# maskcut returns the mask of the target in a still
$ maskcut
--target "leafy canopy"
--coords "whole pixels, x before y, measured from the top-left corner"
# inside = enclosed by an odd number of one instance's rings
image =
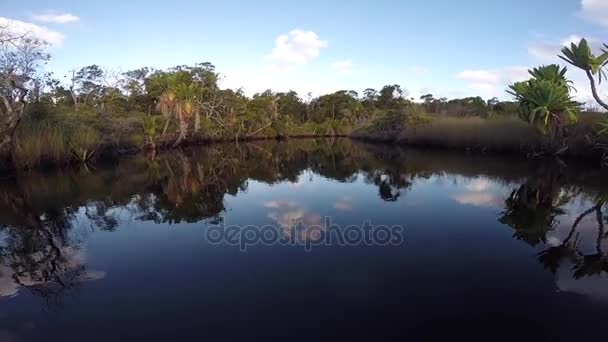
[[[580,44],[571,43],[570,48],[564,47],[561,51],[564,56],[559,56],[561,59],[585,71],[589,72],[593,75],[599,75],[599,81],[601,84],[602,78],[607,78],[604,68],[608,63],[608,52],[604,49],[602,54],[598,56],[594,55],[586,39],[581,39]],[[608,46],[604,45],[607,49]]]
[[[527,81],[519,82],[509,86],[508,92],[513,95],[520,102],[519,109],[521,118],[533,124],[538,126],[543,133],[553,133],[563,125],[565,120],[572,122],[576,122],[578,114],[577,109],[581,104],[573,100],[570,94],[570,87],[571,81],[567,80],[565,76],[567,68],[562,68],[556,65],[551,65],[547,66],[542,66],[529,71],[533,77]]]

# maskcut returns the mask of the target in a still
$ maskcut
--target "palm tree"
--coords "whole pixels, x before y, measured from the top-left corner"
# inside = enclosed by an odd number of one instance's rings
[[[608,45],[603,45],[606,47],[601,55],[597,56],[594,55],[585,38],[580,40],[579,44],[571,43],[570,48],[564,47],[561,51],[564,56],[559,56],[561,59],[585,71],[590,82],[593,96],[596,101],[603,107],[608,110],[608,105],[599,97],[596,86],[594,77],[598,75],[600,85],[603,78],[606,78],[606,74],[604,68],[608,62]]]
[[[157,116],[148,116],[143,119],[142,123],[143,131],[144,129],[145,141],[144,148],[147,150],[152,152],[156,150],[156,142],[155,142],[157,131]]]
[[[175,90],[178,100],[175,113],[179,123],[179,133],[178,137],[174,143],[173,147],[177,146],[187,138],[190,124],[194,115],[198,116],[199,106],[198,107],[197,97],[200,93],[200,85],[193,83],[188,85],[182,84],[176,86]]]
[[[166,134],[171,118],[175,117],[178,123],[178,136],[172,146],[175,147],[182,143],[188,136],[189,128],[192,122],[192,118],[196,116],[198,118],[200,106],[197,100],[201,92],[200,85],[195,83],[185,84],[174,78],[170,78],[166,81],[165,90],[161,95],[157,104],[157,110],[163,114],[166,118],[166,122],[162,133],[163,137]]]
[[[156,105],[156,109],[165,116],[166,120],[165,125],[162,132],[162,137],[166,134],[172,117],[177,100],[176,99],[176,94],[168,87],[161,95]]]
[[[508,92],[513,95],[519,102],[520,117],[525,120],[539,127],[543,134],[550,134],[552,144],[558,143],[558,138],[563,138],[563,129],[566,123],[575,122],[578,116],[577,107],[582,105],[574,100],[570,94],[571,81],[566,79],[567,68],[562,68],[556,65],[540,66],[528,72],[534,77],[524,82],[518,82],[509,86]]]

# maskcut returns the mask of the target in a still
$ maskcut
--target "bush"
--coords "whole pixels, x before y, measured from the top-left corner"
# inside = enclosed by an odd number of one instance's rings
[[[408,128],[414,128],[426,125],[431,122],[431,118],[426,114],[417,106],[411,106],[405,110],[396,110],[379,113],[370,123],[359,129],[355,130],[353,134],[354,136],[370,138],[374,140],[389,141],[396,140],[403,131]]]

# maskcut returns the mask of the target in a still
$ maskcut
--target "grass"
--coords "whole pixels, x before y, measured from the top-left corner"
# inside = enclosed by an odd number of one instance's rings
[[[404,115],[406,119],[397,119],[396,114],[387,113],[379,116],[370,123],[353,133],[353,137],[371,140],[393,142],[405,145],[409,145],[450,149],[476,150],[486,152],[506,152],[528,154],[537,154],[548,147],[548,138],[539,133],[535,127],[521,120],[515,116],[494,116],[489,118],[471,117],[427,116],[419,114]],[[597,160],[604,154],[608,145],[608,135],[597,135],[608,115],[604,113],[581,113],[578,122],[567,127],[567,141],[568,149],[565,153],[566,156],[575,158]]]
[[[16,138],[13,157],[16,167],[25,169],[46,164],[55,164],[61,161],[68,161],[71,154],[67,141],[67,135],[63,127],[51,124],[48,122],[40,123],[25,123],[19,127]]]
[[[516,118],[509,117],[486,119],[475,117],[456,118],[452,117],[437,117],[432,119],[430,123],[423,125],[411,125],[405,128],[397,137],[397,142],[415,145],[440,147],[445,148],[458,148],[501,151],[529,151],[541,147],[542,137],[534,127]]]
[[[143,141],[143,131],[141,127],[141,118],[145,114],[133,113],[121,115],[102,117],[94,113],[86,112],[75,112],[67,108],[62,108],[55,112],[49,112],[42,115],[29,115],[24,118],[17,130],[12,158],[15,167],[19,169],[28,169],[37,167],[58,166],[66,165],[75,162],[88,162],[98,156],[100,150],[111,151],[123,148],[140,148]]]
[[[102,141],[98,133],[95,129],[88,127],[69,128],[63,125],[54,124],[44,121],[42,122],[29,123],[20,128],[17,134],[13,156],[13,160],[17,168],[27,169],[39,166],[46,166],[67,164],[75,161],[82,162],[87,162],[91,160],[95,157],[95,153],[101,145]]]

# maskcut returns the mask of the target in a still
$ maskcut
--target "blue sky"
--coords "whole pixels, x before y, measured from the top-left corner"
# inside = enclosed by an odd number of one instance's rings
[[[242,88],[249,94],[269,88],[279,91],[294,89],[303,96],[310,90],[314,95],[342,89],[362,90],[367,87],[378,88],[385,84],[401,84],[414,97],[427,92],[446,97],[457,97],[473,95],[506,97],[504,90],[508,83],[526,77],[526,68],[544,63],[557,62],[556,54],[563,43],[579,37],[588,37],[597,47],[601,41],[608,42],[608,0],[512,0],[508,1],[476,0],[447,1],[443,0],[377,1],[271,1],[267,0],[165,1],[59,1],[9,0],[0,2],[0,22],[9,20],[51,41],[53,59],[48,68],[61,76],[71,69],[93,64],[124,71],[144,66],[160,68],[206,61],[213,62],[224,77],[222,87]],[[572,70],[570,74],[577,84],[584,81],[583,75]],[[579,96],[588,97],[586,83],[580,83]]]

